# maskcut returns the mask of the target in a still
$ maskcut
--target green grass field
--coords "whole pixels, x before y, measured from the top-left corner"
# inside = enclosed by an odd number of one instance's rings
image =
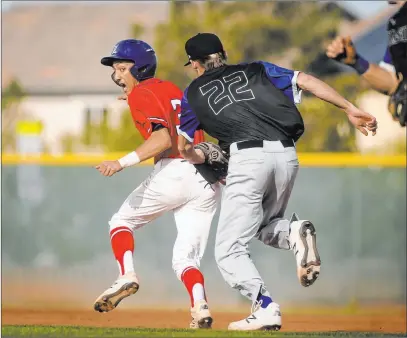
[[[86,327],[64,326],[2,326],[2,337],[209,337],[272,337],[294,337],[298,338],[305,337],[393,337],[402,337],[401,335],[362,333],[337,332],[303,333],[277,332],[236,332],[209,330],[200,330],[152,329],[122,328],[118,329],[112,328],[98,328]]]

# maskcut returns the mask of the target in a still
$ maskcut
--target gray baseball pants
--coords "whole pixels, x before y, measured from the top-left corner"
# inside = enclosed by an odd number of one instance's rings
[[[282,142],[260,141],[260,146],[243,149],[234,142],[230,147],[230,157],[227,181],[223,191],[222,203],[216,237],[215,250],[215,258],[219,268],[225,280],[231,287],[239,290],[241,294],[254,302],[258,295],[260,287],[265,284],[250,257],[248,245],[254,236],[265,244],[280,249],[289,249],[289,220],[283,218],[299,167],[296,150],[293,143],[283,146]]]

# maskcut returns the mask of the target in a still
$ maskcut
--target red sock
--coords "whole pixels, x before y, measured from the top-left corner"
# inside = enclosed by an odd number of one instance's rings
[[[134,245],[134,241],[133,234],[132,230],[127,227],[121,227],[114,228],[110,233],[111,244],[114,255],[119,265],[121,276],[128,272],[134,271],[133,259]]]
[[[188,267],[182,272],[181,279],[185,286],[189,294],[192,308],[194,305],[194,301],[202,300],[202,299],[206,300],[206,296],[204,286],[204,277],[201,272],[197,269],[193,267]]]

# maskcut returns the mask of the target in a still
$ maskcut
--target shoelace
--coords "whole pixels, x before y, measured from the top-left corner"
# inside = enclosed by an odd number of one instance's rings
[[[194,318],[193,314],[192,317],[192,319],[190,323],[190,328],[194,329],[199,328],[198,320]],[[204,305],[201,305],[200,310],[202,310],[202,306]]]
[[[199,328],[199,326],[198,321],[197,321],[194,319],[193,318],[190,324],[190,328],[195,329],[195,328]]]
[[[258,301],[257,300],[252,304],[251,313],[252,314],[258,310],[260,308],[262,304],[262,300]]]

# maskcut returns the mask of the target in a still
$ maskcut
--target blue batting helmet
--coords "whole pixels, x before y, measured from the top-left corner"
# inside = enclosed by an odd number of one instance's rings
[[[130,61],[135,63],[133,67],[130,70],[135,79],[139,81],[154,77],[157,66],[157,60],[155,52],[151,46],[144,41],[133,39],[127,39],[118,42],[114,47],[110,56],[101,59],[101,63],[106,66],[112,66],[115,61]]]

